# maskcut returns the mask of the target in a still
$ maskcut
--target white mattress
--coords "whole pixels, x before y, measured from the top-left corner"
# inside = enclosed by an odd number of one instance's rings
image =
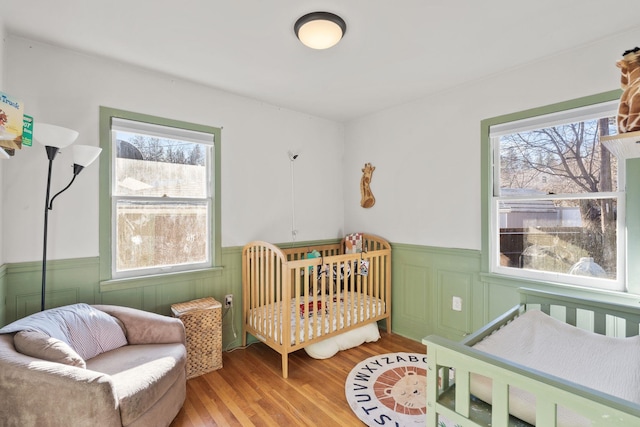
[[[320,311],[317,315],[317,321],[314,325],[313,316],[308,316],[308,310],[301,316],[300,304],[303,304],[303,298],[299,299],[297,303],[294,297],[288,303],[291,316],[291,344],[295,344],[347,327],[360,323],[368,323],[368,319],[383,314],[385,310],[385,303],[381,300],[364,294],[347,292],[334,296],[329,304],[329,296],[327,295],[317,297],[325,311],[324,322],[322,320]],[[249,310],[249,324],[260,331],[263,336],[258,336],[259,340],[268,336],[282,344],[280,328],[273,325],[272,318],[276,312],[279,317],[278,325],[283,323],[282,307],[287,305],[281,302],[277,302]],[[298,337],[296,337],[296,322],[301,322]],[[355,317],[351,303],[353,297],[355,312]],[[315,301],[314,297],[309,299],[310,303]],[[305,329],[305,319],[307,324]]]
[[[640,336],[625,338],[609,337],[583,330],[552,318],[538,310],[532,310],[526,312],[504,327],[475,345],[474,348],[542,372],[636,403],[640,403]],[[535,425],[535,398],[531,393],[511,387],[509,407],[511,415]],[[491,379],[472,373],[471,384],[471,393],[487,403],[491,403]],[[588,421],[565,408],[560,407],[558,411],[558,426],[580,426],[591,425]]]

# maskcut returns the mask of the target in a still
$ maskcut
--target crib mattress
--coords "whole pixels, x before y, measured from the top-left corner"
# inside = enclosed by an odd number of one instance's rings
[[[288,302],[279,302],[269,304],[250,310],[247,323],[261,334],[258,338],[263,340],[268,337],[282,344],[283,309],[288,306],[291,322],[291,346],[357,324],[367,322],[374,317],[382,315],[385,311],[385,302],[381,299],[360,293],[347,292],[338,294],[331,298],[327,295],[317,298],[309,298],[309,306],[319,308],[315,322],[312,311],[307,309],[302,298],[297,300],[293,298]],[[296,324],[300,325],[298,336],[296,337]],[[324,322],[320,311],[324,311]],[[273,319],[277,316],[277,325]]]
[[[476,344],[474,348],[548,374],[636,403],[640,403],[640,336],[625,338],[610,337],[583,330],[552,318],[538,310],[529,310],[501,329]],[[532,394],[514,387],[510,392],[509,412],[530,423],[535,425],[535,398]],[[491,403],[491,379],[472,373],[471,386],[471,393],[486,402]],[[565,408],[560,407],[558,411],[558,426],[580,426],[585,425],[586,420]]]

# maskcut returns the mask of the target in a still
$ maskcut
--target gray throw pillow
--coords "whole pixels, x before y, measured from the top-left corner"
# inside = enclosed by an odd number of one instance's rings
[[[36,331],[25,330],[17,333],[14,337],[14,344],[17,351],[25,355],[45,360],[83,368],[86,368],[86,363],[71,347],[62,341],[51,337],[41,332]]]

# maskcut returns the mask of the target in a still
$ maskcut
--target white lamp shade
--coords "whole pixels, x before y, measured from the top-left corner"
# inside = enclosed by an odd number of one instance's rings
[[[59,126],[49,124],[34,122],[33,127],[33,138],[38,142],[44,146],[48,146],[60,148],[63,148],[73,143],[77,138],[79,134],[77,131]]]
[[[295,23],[294,30],[297,36],[302,43],[308,47],[315,49],[327,49],[337,44],[343,36],[346,30],[346,23],[338,16],[328,12],[313,12],[302,17]]]
[[[74,163],[83,167],[87,167],[97,159],[103,149],[98,147],[93,146],[83,145],[73,145],[73,159]]]

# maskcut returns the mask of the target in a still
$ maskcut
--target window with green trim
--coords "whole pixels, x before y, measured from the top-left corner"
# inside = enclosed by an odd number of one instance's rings
[[[492,189],[489,208],[490,272],[526,279],[540,280],[612,290],[624,290],[625,255],[624,232],[625,221],[624,162],[619,162],[600,141],[600,137],[616,134],[616,120],[617,102],[607,102],[494,124],[488,128],[493,167],[491,179]]]
[[[116,114],[104,115],[101,120],[108,120],[108,135],[109,169],[108,196],[109,203],[110,279],[118,279],[209,268],[214,266],[217,240],[215,186],[215,149],[219,135],[219,129],[120,111]]]

